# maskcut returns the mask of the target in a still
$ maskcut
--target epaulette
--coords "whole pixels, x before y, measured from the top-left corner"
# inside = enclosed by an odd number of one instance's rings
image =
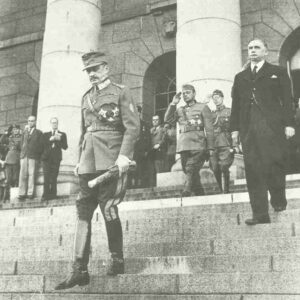
[[[111,82],[112,84],[113,85],[121,89],[124,89],[125,87],[125,85],[118,84],[113,82]]]

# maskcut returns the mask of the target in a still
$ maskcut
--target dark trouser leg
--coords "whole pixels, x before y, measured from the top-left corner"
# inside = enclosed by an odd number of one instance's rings
[[[270,168],[270,172],[267,176],[266,175],[268,188],[271,196],[271,205],[274,207],[281,207],[285,208],[287,204],[287,202],[285,192],[285,173],[286,175],[285,169],[283,164],[279,163],[274,163]]]
[[[253,218],[260,218],[264,216],[268,215],[268,197],[267,186],[265,182],[265,179],[262,172],[258,170],[258,166],[250,165],[245,163],[245,169],[247,185],[250,199],[250,202],[253,214]]]
[[[233,162],[234,158],[234,157],[233,153],[230,152],[230,148],[228,147],[223,147],[219,149],[218,150],[218,154],[219,166],[223,178],[222,183],[223,192],[225,193],[229,193],[230,175],[229,169]]]
[[[181,160],[183,168],[184,171],[186,175],[186,179],[184,191],[189,192],[193,192],[197,195],[203,195],[204,191],[200,180],[200,176],[199,174],[200,170],[204,163],[204,152],[202,151],[183,151],[181,154]]]
[[[60,161],[55,161],[54,163],[53,161],[50,172],[50,193],[52,197],[56,197],[57,195],[57,178],[59,173]]]
[[[221,191],[222,192],[223,192],[222,183],[222,175],[218,162],[218,151],[216,148],[213,153],[210,157],[209,161],[210,167],[214,174],[218,185]]]
[[[44,161],[42,162],[44,177],[44,182],[43,186],[44,190],[43,191],[43,195],[45,198],[49,197],[50,193],[50,183],[51,165],[50,161]]]

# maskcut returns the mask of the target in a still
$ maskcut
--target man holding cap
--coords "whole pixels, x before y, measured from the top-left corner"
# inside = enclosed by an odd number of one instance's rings
[[[193,85],[189,84],[184,84],[182,87],[182,94],[186,105],[175,109],[180,100],[181,92],[175,95],[165,114],[165,122],[175,126],[177,121],[179,124],[179,135],[177,143],[177,153],[180,153],[182,166],[184,172],[186,177],[184,189],[181,196],[203,195],[204,193],[200,180],[199,172],[205,161],[208,149],[211,156],[214,147],[213,132],[213,127],[211,114],[208,108],[205,104],[197,102],[195,98],[196,93]]]
[[[213,120],[214,134],[214,145],[215,149],[210,159],[210,166],[214,174],[218,184],[220,188],[223,193],[229,193],[229,179],[230,181],[229,167],[232,165],[234,157],[232,146],[232,141],[230,129],[230,120],[231,110],[223,105],[224,95],[221,90],[215,89],[212,94],[212,98],[215,105],[215,110],[211,111]]]
[[[126,191],[127,173],[133,154],[134,146],[139,134],[139,118],[135,103],[132,99],[128,88],[112,82],[109,78],[109,67],[104,53],[98,52],[89,52],[82,56],[84,67],[89,77],[92,86],[84,95],[82,99],[82,118],[81,135],[79,145],[79,161],[75,168],[75,174],[79,176],[79,184],[80,190],[76,204],[78,217],[76,227],[73,261],[73,269],[70,275],[62,282],[55,287],[56,290],[66,289],[77,285],[81,286],[89,284],[88,266],[91,238],[91,221],[95,209],[99,205],[105,221],[109,248],[112,260],[106,275],[124,274],[123,243],[122,226],[119,218],[117,205],[122,201]],[[92,188],[88,188],[88,182],[104,173],[113,165],[117,165],[119,169],[119,177],[110,181]]]

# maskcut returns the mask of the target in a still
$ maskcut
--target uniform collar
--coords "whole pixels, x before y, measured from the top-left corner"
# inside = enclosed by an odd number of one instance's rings
[[[100,91],[107,87],[111,82],[109,78],[106,79],[97,85],[97,86],[99,90]]]
[[[186,106],[189,107],[194,106],[192,105],[196,104],[196,102],[198,101],[194,100],[188,103],[186,103]]]

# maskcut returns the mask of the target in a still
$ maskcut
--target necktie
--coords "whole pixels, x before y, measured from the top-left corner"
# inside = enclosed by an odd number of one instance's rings
[[[257,66],[256,64],[253,68],[252,73],[252,79],[255,80],[257,72]]]

